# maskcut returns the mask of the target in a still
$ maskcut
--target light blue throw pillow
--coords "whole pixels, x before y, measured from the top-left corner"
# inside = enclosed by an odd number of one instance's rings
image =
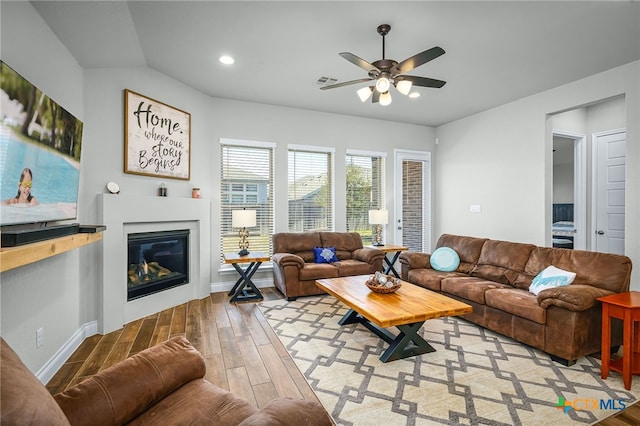
[[[447,272],[451,272],[456,270],[460,264],[460,260],[459,256],[452,248],[448,247],[440,247],[434,251],[431,255],[430,260],[430,264],[433,269],[438,271]]]
[[[560,269],[553,266],[549,266],[542,271],[533,279],[529,289],[530,292],[536,295],[543,290],[557,287],[566,286],[572,283],[576,277],[576,273],[571,272]]]

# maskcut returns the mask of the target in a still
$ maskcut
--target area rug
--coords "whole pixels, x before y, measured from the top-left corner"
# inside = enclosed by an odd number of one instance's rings
[[[610,415],[634,402],[640,394],[640,379],[634,378],[631,391],[625,391],[620,373],[611,372],[607,380],[600,379],[600,360],[585,356],[570,368],[550,360],[547,354],[455,317],[426,321],[420,333],[437,351],[431,353],[386,363],[378,359],[388,345],[360,324],[338,325],[338,321],[347,311],[347,307],[331,296],[301,298],[292,302],[284,300],[263,302],[259,305],[261,311],[326,409],[339,425],[543,425],[588,424]]]

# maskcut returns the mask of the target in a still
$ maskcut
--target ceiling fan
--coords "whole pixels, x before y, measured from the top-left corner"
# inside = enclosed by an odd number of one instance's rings
[[[440,56],[446,52],[437,46],[417,54],[399,63],[394,60],[385,58],[385,36],[390,32],[391,26],[387,24],[377,26],[377,31],[382,37],[382,59],[370,63],[351,53],[347,52],[338,53],[343,58],[368,72],[368,78],[358,79],[321,87],[321,91],[375,80],[375,85],[362,88],[357,91],[359,97],[363,103],[371,96],[373,104],[378,102],[384,106],[391,104],[391,97],[389,90],[392,84],[401,94],[409,95],[412,86],[417,86],[439,88],[443,87],[446,83],[445,81],[423,77],[406,75],[404,74]]]

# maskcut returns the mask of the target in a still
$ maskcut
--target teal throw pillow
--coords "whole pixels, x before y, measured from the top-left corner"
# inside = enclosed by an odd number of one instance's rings
[[[440,247],[433,252],[430,257],[430,264],[433,269],[438,271],[447,272],[451,272],[456,270],[460,264],[460,260],[459,256],[452,248],[448,247]]]
[[[329,263],[336,262],[339,260],[336,255],[335,251],[335,247],[314,247],[314,251],[315,263]]]
[[[549,266],[542,271],[533,279],[529,289],[530,292],[536,295],[543,290],[557,287],[566,286],[572,283],[576,277],[576,273],[563,270],[554,266]]]

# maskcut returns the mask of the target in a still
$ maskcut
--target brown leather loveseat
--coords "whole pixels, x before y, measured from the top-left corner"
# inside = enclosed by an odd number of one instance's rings
[[[357,232],[309,232],[307,233],[277,233],[272,236],[273,248],[273,264],[274,284],[285,296],[289,300],[294,300],[300,296],[316,295],[325,293],[314,284],[317,279],[333,278],[347,276],[371,274],[381,270],[384,256],[384,252],[371,248],[364,248],[361,237]],[[334,247],[338,261],[329,263],[315,263],[314,247]]]
[[[145,350],[108,368],[59,394],[52,396],[22,362],[17,355],[3,339],[1,343],[0,400],[1,425],[8,425],[173,425],[177,424],[220,425],[331,425],[332,421],[322,406],[314,401],[283,398],[273,400],[259,410],[244,400],[204,379],[205,363],[200,353],[183,337],[175,337],[165,342]]]
[[[429,254],[404,251],[400,256],[403,280],[463,301],[473,307],[473,312],[462,317],[467,320],[546,352],[556,361],[571,365],[580,357],[601,351],[601,305],[597,297],[628,291],[632,266],[630,259],[625,256],[560,248],[538,247],[536,245],[444,234],[438,240],[436,248],[450,247],[459,255],[460,263],[455,271],[443,272],[432,269]],[[570,285],[544,289],[537,296],[528,290],[535,276],[550,265],[577,274]],[[622,324],[615,320],[612,329],[612,348],[621,345]]]

